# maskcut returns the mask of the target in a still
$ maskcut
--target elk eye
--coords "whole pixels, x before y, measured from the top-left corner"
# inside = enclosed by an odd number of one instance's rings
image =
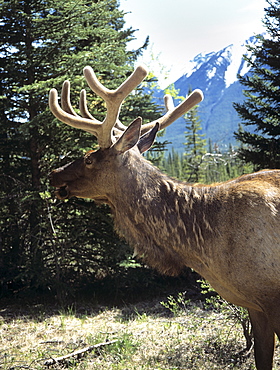
[[[92,164],[92,159],[90,157],[86,157],[85,160],[86,165],[88,165]]]

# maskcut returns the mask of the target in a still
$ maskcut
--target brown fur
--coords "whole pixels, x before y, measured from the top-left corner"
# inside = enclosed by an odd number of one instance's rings
[[[250,317],[264,315],[267,327],[271,327],[270,332],[280,334],[280,317],[279,313],[280,297],[280,223],[279,215],[280,205],[280,170],[269,170],[243,176],[237,179],[214,185],[191,185],[174,180],[163,174],[140,156],[137,149],[132,149],[123,154],[117,155],[112,148],[88,154],[94,159],[94,165],[88,169],[84,161],[79,160],[69,166],[53,171],[52,182],[56,187],[67,186],[67,197],[72,196],[87,197],[108,203],[111,207],[114,215],[116,229],[134,248],[137,255],[144,260],[147,264],[165,274],[177,275],[185,265],[191,267],[207,279],[218,293],[230,302],[248,308],[251,313]],[[267,360],[259,360],[258,369],[271,369],[271,349]]]
[[[73,196],[92,199],[109,204],[114,215],[116,229],[133,247],[136,254],[148,264],[163,273],[173,275],[179,274],[184,266],[191,267],[207,279],[218,293],[231,303],[248,308],[254,332],[256,365],[258,370],[272,370],[275,335],[280,336],[280,170],[267,170],[244,176],[223,183],[208,185],[192,185],[174,180],[163,174],[142,157],[141,153],[151,146],[158,129],[165,127],[201,99],[202,94],[197,91],[190,99],[173,109],[170,99],[166,99],[169,112],[156,125],[152,124],[141,126],[141,119],[137,119],[127,128],[116,122],[121,101],[137,82],[143,73],[143,67],[115,91],[108,91],[96,82],[96,76],[89,74],[90,85],[109,103],[110,113],[102,124],[91,118],[85,107],[85,98],[83,93],[81,105],[85,118],[71,115],[72,108],[69,101],[69,83],[65,84],[62,101],[66,110],[61,109],[57,102],[57,92],[53,89],[50,96],[50,106],[54,114],[64,122],[97,135],[101,146],[99,150],[88,152],[84,157],[51,173],[51,184],[57,188],[56,194],[61,200]],[[117,133],[113,139],[108,127]],[[110,137],[104,137],[102,129],[106,126],[106,133]]]

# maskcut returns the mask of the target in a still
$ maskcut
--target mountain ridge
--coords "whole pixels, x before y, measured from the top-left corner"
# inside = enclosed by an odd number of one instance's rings
[[[232,103],[242,103],[245,98],[243,94],[244,88],[238,80],[237,75],[247,75],[251,72],[249,67],[243,58],[243,55],[248,55],[249,51],[247,50],[246,45],[254,45],[258,41],[256,37],[252,36],[244,42],[237,45],[231,44],[216,52],[211,52],[206,54],[200,53],[191,61],[187,64],[185,73],[172,84],[178,92],[178,96],[186,96],[190,90],[198,88],[202,90],[204,94],[204,100],[199,104],[198,113],[201,120],[202,132],[207,140],[211,139],[212,143],[221,148],[221,150],[226,149],[229,144],[235,144],[234,131],[237,131],[240,120],[237,113],[233,107]],[[180,152],[184,151],[185,134],[185,122],[182,117],[166,128],[166,134],[161,141],[166,140],[173,142],[166,148],[170,151],[173,146],[176,151]],[[156,97],[161,99],[165,91],[161,91]]]

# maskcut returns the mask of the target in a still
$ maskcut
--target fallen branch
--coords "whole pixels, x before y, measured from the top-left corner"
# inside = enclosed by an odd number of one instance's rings
[[[113,341],[108,341],[94,345],[86,347],[82,349],[78,350],[66,355],[59,357],[50,359],[45,361],[44,364],[46,366],[55,365],[53,364],[58,364],[70,358],[77,356],[77,359],[81,358],[86,352],[90,352],[104,346],[117,342],[117,340],[111,340]]]

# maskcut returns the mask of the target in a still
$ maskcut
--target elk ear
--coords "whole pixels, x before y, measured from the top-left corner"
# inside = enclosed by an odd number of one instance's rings
[[[115,144],[114,147],[119,153],[123,153],[130,149],[136,145],[139,139],[141,126],[142,125],[142,121],[141,117],[139,117],[133,121],[124,132],[120,138]]]
[[[142,153],[148,150],[152,145],[153,144],[156,137],[156,135],[159,130],[159,123],[157,122],[153,128],[143,135],[141,137],[137,145],[140,152],[141,153]]]

